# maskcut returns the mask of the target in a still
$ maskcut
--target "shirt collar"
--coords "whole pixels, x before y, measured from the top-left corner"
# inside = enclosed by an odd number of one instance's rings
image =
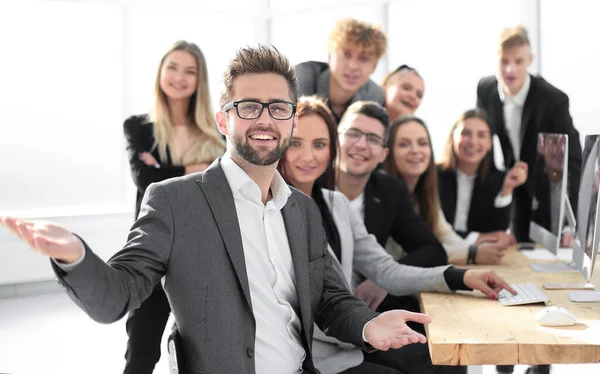
[[[472,181],[476,178],[477,174],[473,175],[468,175],[462,172],[461,170],[457,168],[457,176],[459,180]]]
[[[232,160],[228,150],[221,158],[221,166],[231,188],[233,195],[241,194],[249,200],[262,203],[260,188],[246,173],[243,169]],[[278,210],[283,208],[292,192],[279,173],[275,171],[274,177],[270,186],[272,197],[272,201]]]
[[[517,94],[511,97],[506,94],[503,89],[498,79],[498,90],[501,102],[505,102],[507,96],[511,101],[520,106],[524,106],[530,87],[531,82],[531,78],[529,74],[527,74],[526,80],[521,88]]]

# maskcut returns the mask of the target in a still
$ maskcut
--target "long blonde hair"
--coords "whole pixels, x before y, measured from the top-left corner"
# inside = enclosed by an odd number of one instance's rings
[[[154,125],[155,146],[157,146],[161,162],[166,163],[168,158],[167,153],[167,147],[171,139],[172,126],[170,111],[166,95],[160,87],[161,71],[166,58],[172,51],[183,50],[195,57],[198,68],[196,90],[190,99],[187,116],[195,126],[190,127],[191,144],[182,156],[182,165],[188,165],[198,163],[210,163],[224,152],[225,144],[215,126],[215,115],[211,108],[211,103],[208,85],[208,74],[204,55],[196,44],[182,40],[175,42],[171,48],[164,54],[158,67],[154,89],[154,106],[150,113],[150,119]]]

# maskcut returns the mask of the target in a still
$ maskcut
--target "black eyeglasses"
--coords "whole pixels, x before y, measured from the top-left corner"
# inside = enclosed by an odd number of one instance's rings
[[[346,139],[354,143],[359,141],[362,136],[366,136],[367,144],[372,147],[383,147],[385,142],[383,138],[373,133],[365,133],[355,128],[349,128],[342,132]]]
[[[267,108],[271,117],[276,120],[288,120],[296,113],[296,104],[285,101],[274,101],[267,103],[251,100],[242,100],[228,103],[223,106],[222,111],[226,112],[234,107],[236,108],[237,115],[242,119],[255,119],[260,117],[265,107]]]

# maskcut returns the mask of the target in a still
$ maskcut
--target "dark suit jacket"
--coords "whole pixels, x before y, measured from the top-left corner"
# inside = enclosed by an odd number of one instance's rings
[[[467,232],[456,232],[464,238],[468,233],[475,231],[484,233],[494,231],[505,230],[509,227],[510,219],[511,206],[500,208],[494,207],[494,202],[501,190],[504,182],[505,173],[495,170],[493,170],[484,182],[479,173],[475,179],[470,205],[467,222]],[[452,170],[442,170],[438,169],[438,182],[441,207],[448,222],[453,224],[455,219],[457,198],[458,194],[457,177],[456,171]]]
[[[329,83],[330,75],[329,64],[322,62],[309,61],[298,64],[294,67],[298,78],[298,92],[300,96],[307,95],[318,95],[326,99],[327,104],[329,105]],[[385,95],[383,89],[373,81],[369,79],[366,84],[359,88],[358,90],[350,100],[348,106],[357,101],[366,100],[375,101],[383,106],[385,102]],[[335,118],[338,123],[341,117],[334,113]]]
[[[158,147],[154,145],[155,141],[153,130],[154,125],[149,120],[146,114],[137,116],[132,116],[125,121],[123,127],[125,137],[127,143],[126,148],[128,155],[132,178],[137,188],[136,198],[135,217],[139,214],[141,202],[146,189],[150,184],[174,177],[183,176],[185,173],[185,166],[176,166],[172,164],[170,151],[167,146],[167,153],[168,159],[166,164],[162,163],[160,168],[149,166],[139,159],[139,154],[145,152],[150,152],[155,159],[160,162]]]
[[[529,226],[534,183],[533,172],[536,159],[537,139],[538,134],[542,132],[567,134],[569,138],[569,164],[568,188],[570,200],[573,207],[577,207],[577,202],[581,169],[582,150],[578,131],[574,127],[569,111],[569,100],[567,95],[547,82],[541,77],[531,76],[531,85],[524,105],[521,130],[521,142],[520,159],[529,165],[528,181],[514,192],[515,209],[514,220],[515,235],[518,241],[529,241]],[[495,76],[489,76],[480,80],[477,90],[477,106],[484,109],[488,115],[494,134],[498,134],[501,144],[506,166],[511,167],[515,162],[514,153],[505,126],[503,110],[503,104],[500,99],[498,91],[498,83]]]
[[[381,246],[385,248],[388,238],[392,237],[408,254],[398,262],[406,264],[423,267],[431,267],[447,265],[448,258],[445,250],[425,221],[416,213],[411,195],[405,182],[380,171],[375,171],[371,175],[364,192],[364,202],[365,212],[364,222],[368,232],[374,235]]]
[[[188,371],[215,373],[254,373],[255,320],[253,314],[241,235],[233,196],[218,158],[206,171],[153,184],[146,191],[140,215],[131,229],[126,246],[105,263],[87,247],[85,260],[68,274],[53,265],[60,282],[70,297],[97,322],[108,323],[118,320],[129,310],[136,308],[152,291],[155,285],[165,276],[165,289],[174,314]],[[365,324],[377,314],[349,293],[331,263],[318,209],[309,197],[292,188],[292,193],[282,211],[295,270],[300,319],[302,324],[301,334],[307,356],[303,368],[309,372],[315,372],[311,350],[313,322],[336,338],[363,347],[362,330]]]

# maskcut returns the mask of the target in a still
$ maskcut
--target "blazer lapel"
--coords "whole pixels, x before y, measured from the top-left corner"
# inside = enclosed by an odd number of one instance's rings
[[[523,146],[524,142],[525,144],[524,139],[528,129],[532,114],[532,107],[533,97],[535,93],[537,86],[537,78],[531,75],[531,79],[530,88],[527,97],[525,101],[523,110],[522,117],[520,132],[520,141]]]
[[[294,267],[296,282],[296,288],[302,324],[307,347],[311,346],[311,338],[309,335],[309,330],[312,323],[311,316],[311,299],[308,269],[308,250],[307,245],[309,241],[307,230],[304,220],[298,208],[294,193],[289,197],[287,202],[282,209],[282,214],[285,226]]]
[[[502,146],[502,151],[504,158],[504,164],[507,170],[514,164],[514,154],[510,140],[505,126],[504,109],[503,104],[500,98],[497,88],[495,88],[492,96],[493,118],[493,122],[494,132],[497,134]]]
[[[252,306],[246,268],[240,229],[233,196],[227,180],[221,166],[219,157],[202,175],[202,179],[197,181],[205,196],[209,204],[237,276],[250,310],[252,311]]]
[[[363,204],[364,208],[364,217],[361,217],[365,223],[372,222],[380,222],[382,216],[380,211],[382,206],[381,200],[378,195],[377,187],[373,176],[372,174],[365,187]],[[369,233],[372,232],[368,229]],[[372,172],[375,173],[376,171]]]

